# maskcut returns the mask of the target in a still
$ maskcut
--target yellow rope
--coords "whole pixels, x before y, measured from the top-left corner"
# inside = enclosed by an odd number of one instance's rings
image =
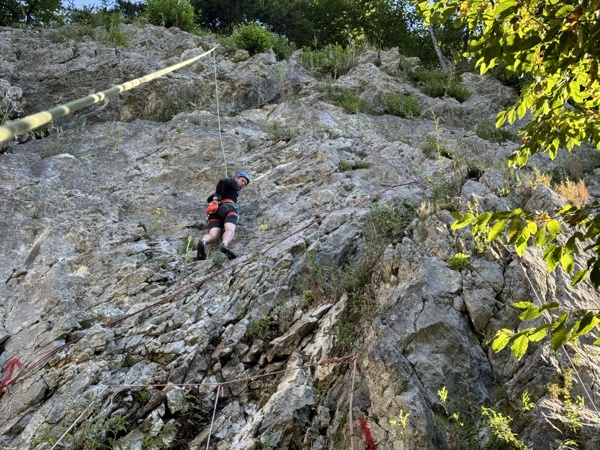
[[[152,80],[179,69],[196,61],[214,51],[216,47],[212,49],[178,64],[113,87],[109,89],[87,96],[58,107],[42,112],[37,113],[5,124],[0,127],[0,143],[26,131],[39,127],[59,118],[81,109],[99,102],[109,97],[131,89]]]
[[[224,149],[221,126],[221,121],[220,110],[218,89],[217,72],[216,59],[213,54],[214,75],[215,85],[215,92],[217,113],[218,123],[218,132],[222,153],[224,161],[225,174],[225,178],[228,178],[227,161]]]

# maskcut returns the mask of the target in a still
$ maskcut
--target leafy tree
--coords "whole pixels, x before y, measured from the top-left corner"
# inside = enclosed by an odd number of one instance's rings
[[[177,27],[185,31],[191,31],[195,28],[194,17],[194,9],[188,0],[148,0],[145,14],[149,22],[155,25],[167,27]]]
[[[262,26],[256,23],[249,23],[235,29],[232,38],[237,47],[247,50],[252,55],[265,51],[273,47],[275,40],[273,34]]]
[[[28,25],[33,25],[48,24],[57,19],[59,11],[62,9],[61,0],[6,0],[0,3],[0,26],[9,26],[18,23],[24,23]]]
[[[313,45],[318,48],[331,44],[349,45],[357,37],[358,33],[355,25],[357,12],[353,0],[320,0],[311,3],[307,12],[309,18],[314,25],[315,33]]]
[[[235,26],[247,21],[254,21],[256,17],[255,11],[258,0],[192,0],[192,4],[199,19],[200,25],[211,30],[218,31],[228,34],[232,33]]]
[[[274,33],[280,36],[285,36],[299,47],[307,47],[313,44],[316,33],[315,25],[309,17],[308,14],[312,0],[266,0],[258,4],[255,11],[255,18],[262,23],[269,25]]]
[[[415,8],[409,0],[366,0],[355,4],[359,10],[356,26],[361,28],[366,40],[380,49],[398,47],[401,55],[406,56],[420,56],[422,61],[428,63],[435,57],[426,28],[422,26],[421,19],[417,16]],[[426,52],[431,53],[423,58]]]
[[[146,4],[142,2],[136,2],[128,0],[116,0],[114,10],[119,12],[124,18],[129,19],[134,19],[143,14],[146,8]]]
[[[515,105],[497,115],[496,126],[522,118],[530,112],[533,118],[520,130],[522,142],[508,162],[515,166],[525,165],[530,155],[545,151],[554,159],[560,149],[569,151],[587,141],[600,150],[600,82],[598,76],[598,58],[600,54],[599,1],[551,0],[518,1],[512,0],[452,2],[454,1],[422,2],[418,5],[428,22],[444,22],[453,18],[457,23],[466,25],[471,33],[468,49],[483,74],[503,62],[507,76],[530,77]],[[485,234],[489,241],[500,239],[513,246],[520,257],[530,245],[544,248],[544,257],[550,272],[560,265],[568,274],[573,274],[572,285],[576,285],[588,277],[596,290],[600,285],[600,205],[596,202],[582,207],[569,206],[558,211],[538,213],[519,209],[478,215],[466,214],[454,224],[454,228],[472,225],[473,234]],[[554,349],[595,329],[600,322],[600,313],[578,311],[561,313],[552,323],[514,333],[509,330],[500,330],[494,343],[496,351],[509,345],[517,357],[523,356],[529,342],[542,339],[549,334]],[[539,307],[527,302],[522,302],[514,306],[523,310],[520,316],[523,320],[538,318],[544,311],[558,309],[559,304],[549,303]],[[588,257],[586,267],[576,267],[574,256],[584,250]]]

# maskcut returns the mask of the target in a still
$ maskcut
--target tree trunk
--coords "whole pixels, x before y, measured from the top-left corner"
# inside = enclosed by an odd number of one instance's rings
[[[446,59],[442,53],[435,35],[434,29],[432,24],[429,25],[429,30],[432,40],[435,51],[437,55],[443,72],[447,75],[450,73],[450,68],[448,63]]]

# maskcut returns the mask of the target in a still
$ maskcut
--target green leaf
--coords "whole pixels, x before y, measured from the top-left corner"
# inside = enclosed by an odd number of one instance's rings
[[[525,354],[528,347],[529,341],[528,336],[522,335],[517,337],[511,345],[511,349],[516,358],[519,359]]]
[[[566,245],[565,243],[565,248],[569,250],[571,252],[576,254],[580,251],[579,250],[576,243],[577,236],[576,235],[572,235],[567,241]]]
[[[491,242],[498,238],[503,232],[505,228],[506,220],[500,220],[494,225],[488,234],[487,238],[489,242]]]
[[[456,221],[451,225],[451,229],[454,230],[462,228],[468,225],[474,220],[475,216],[471,213],[467,213],[460,219]]]
[[[505,1],[501,1],[496,10],[496,17],[498,18],[500,15],[508,10],[517,6],[517,3],[513,0],[503,0]]]
[[[520,236],[522,231],[521,220],[518,218],[513,218],[510,222],[508,229],[507,234],[510,240],[509,243],[514,243],[518,237],[519,236]]]
[[[553,325],[553,329],[556,329],[563,325],[569,315],[570,314],[566,312],[562,314],[561,314],[559,318],[557,319]]]
[[[549,245],[546,249],[544,253],[544,258],[546,262],[548,271],[553,272],[559,263],[561,258],[562,248],[559,246],[553,245]]]
[[[457,8],[455,7],[448,7],[445,11],[444,10],[440,19],[441,22],[445,22],[455,13]],[[452,3],[449,5],[453,5]]]
[[[541,227],[537,232],[534,237],[533,241],[534,245],[538,247],[541,247],[545,244],[541,244],[544,240],[546,229],[545,227]]]
[[[501,112],[497,114],[495,124],[496,128],[499,128],[505,123],[507,114],[506,111],[501,111]]]
[[[553,350],[557,350],[563,345],[567,342],[566,328],[564,324],[561,324],[558,328],[553,331],[551,339],[551,346]]]
[[[546,337],[547,333],[550,329],[551,328],[551,324],[545,324],[538,327],[532,332],[528,336],[529,340],[532,342],[536,342],[540,341],[544,338]]]
[[[590,272],[590,280],[594,288],[597,289],[600,287],[600,268],[597,262],[592,268]]]
[[[560,304],[557,302],[549,302],[544,304],[539,308],[540,312],[542,312],[546,310],[555,309],[559,308]]]
[[[523,118],[527,112],[527,108],[528,109],[525,103],[526,102],[519,102],[517,110],[517,114],[519,118]]]
[[[562,256],[560,261],[563,268],[567,273],[572,273],[574,269],[575,265],[574,259],[573,258],[570,253],[565,252]]]
[[[516,308],[525,310],[528,309],[537,308],[535,304],[531,302],[521,301],[523,302],[515,302],[510,305]]]
[[[579,270],[572,279],[571,286],[574,287],[582,281],[588,276],[589,271],[587,270]]]
[[[577,336],[583,335],[594,329],[599,322],[600,324],[600,318],[596,317],[594,313],[588,311],[580,321],[576,322],[576,325],[574,329],[574,335]]]
[[[525,49],[529,49],[539,44],[542,40],[540,36],[538,35],[532,35],[521,41],[519,45],[519,48],[525,50]]]
[[[531,320],[536,318],[540,316],[541,313],[538,308],[533,308],[525,311],[520,314],[519,317],[522,321]]]
[[[488,212],[485,212],[477,217],[475,221],[474,225],[479,226],[484,226],[488,223],[492,216],[492,214]]]
[[[564,18],[568,17],[571,12],[572,12],[574,8],[573,5],[563,5],[555,14],[556,18]]]
[[[515,244],[515,250],[519,257],[522,257],[524,253],[527,248],[527,239],[521,236],[517,241]]]
[[[513,211],[499,211],[501,212],[497,212],[492,215],[491,220],[503,220],[508,218],[512,216],[510,215],[513,215]]]
[[[557,236],[560,231],[560,225],[558,221],[554,219],[550,219],[546,225],[546,227],[552,236]]]
[[[492,349],[497,352],[498,352],[505,348],[513,334],[512,330],[504,329],[500,329],[496,334],[496,336],[492,344]]]

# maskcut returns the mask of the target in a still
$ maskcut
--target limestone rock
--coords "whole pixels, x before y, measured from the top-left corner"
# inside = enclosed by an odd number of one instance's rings
[[[538,406],[512,422],[521,440],[536,448],[558,443],[570,428],[562,404],[550,395],[548,386],[563,386],[570,368],[568,357],[551,351],[547,342],[531,343],[525,358],[517,361],[508,350],[493,353],[488,340],[500,329],[525,327],[513,302],[556,301],[572,311],[600,309],[600,297],[588,282],[570,289],[570,276],[558,270],[548,274],[541,249],[529,248],[521,258],[497,248],[480,249],[468,229],[451,230],[452,212],[476,208],[490,212],[525,206],[539,211],[565,204],[565,200],[547,188],[506,192],[511,179],[495,166],[516,148],[516,142],[492,143],[477,136],[474,127],[514,101],[516,93],[489,77],[463,73],[462,80],[473,93],[466,102],[426,97],[400,73],[418,61],[401,60],[397,50],[365,53],[334,86],[352,88],[382,114],[386,94],[402,92],[416,96],[425,113],[419,118],[347,113],[327,95],[328,88],[295,60],[277,61],[273,52],[255,55],[219,47],[211,57],[8,143],[0,154],[0,366],[17,357],[25,365],[10,376],[5,368],[0,406],[0,447],[26,450],[49,431],[64,432],[93,400],[89,413],[72,431],[83,440],[87,426],[101,428],[109,417],[124,416],[129,422],[114,444],[137,449],[161,441],[166,446],[226,449],[306,447],[325,450],[349,446],[348,413],[352,407],[355,445],[360,447],[357,417],[366,417],[378,448],[401,449],[442,448],[452,413],[438,395],[442,389],[466,411],[478,411],[481,405],[508,408],[527,391]],[[114,48],[98,40],[100,28],[77,43],[60,41],[75,25],[49,30],[0,29],[0,104],[16,113],[47,108],[146,74],[216,47],[215,36],[196,36],[175,29],[129,24],[119,29],[130,37],[127,48]],[[205,200],[222,176],[248,171],[253,182],[239,193],[240,218],[231,247],[240,257],[230,261],[210,245],[206,261],[194,260],[195,244],[206,231]],[[579,379],[569,387],[573,399],[598,385],[598,357],[587,336],[577,349]],[[598,447],[598,418],[586,397],[578,443],[588,450]],[[451,270],[446,261],[458,252],[470,254],[470,265],[462,271]],[[450,151],[447,157],[422,150],[433,135]],[[336,274],[353,273],[362,257],[372,263],[359,278],[342,281]],[[311,283],[329,288],[332,296],[317,300],[306,294]],[[404,435],[389,422],[400,414],[411,414]],[[489,443],[490,431],[473,422],[481,448]],[[538,154],[531,160],[545,171],[557,165]],[[247,330],[256,318],[267,319],[255,335]],[[592,196],[599,196],[593,173],[587,176]],[[215,63],[221,104],[217,112],[214,79]],[[584,268],[587,255],[579,255],[575,263]],[[362,280],[372,280],[365,299]],[[373,225],[377,216],[389,230]]]

